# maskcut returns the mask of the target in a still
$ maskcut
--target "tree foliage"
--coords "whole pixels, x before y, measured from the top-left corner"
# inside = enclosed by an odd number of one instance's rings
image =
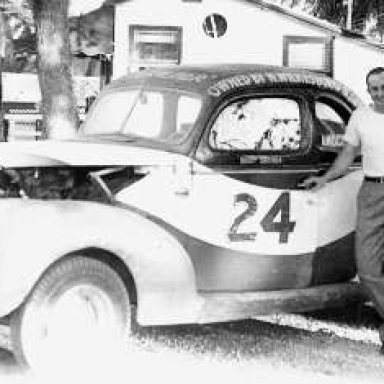
[[[384,30],[384,0],[353,0],[352,29],[382,41]],[[299,9],[309,13],[316,17],[323,19],[340,26],[345,27],[347,15],[347,6],[343,0],[329,0],[325,1],[321,0],[269,0],[275,3],[295,9]]]
[[[4,20],[3,24],[8,27],[0,36],[5,46],[5,55],[4,68],[12,68],[13,73],[19,66],[21,71],[35,72],[37,68],[42,98],[43,126],[45,136],[52,137],[65,137],[71,135],[78,124],[76,102],[73,91],[71,64],[72,59],[70,46],[69,29],[70,22],[68,13],[70,0],[2,0],[0,7]],[[87,35],[87,43],[80,45],[82,49],[94,46],[101,40],[96,33],[88,33],[82,27],[82,35]],[[111,4],[118,0],[108,0]],[[84,39],[75,39],[84,43]],[[79,3],[81,10],[84,3]],[[35,58],[38,64],[36,69]],[[84,0],[71,0],[81,2]],[[91,18],[94,23],[96,18]],[[102,5],[102,0],[98,3]]]
[[[75,99],[73,93],[71,66],[71,58],[69,46],[68,19],[68,12],[69,0],[4,0],[2,5],[4,13],[8,19],[14,17],[13,22],[20,23],[20,32],[18,41],[20,42],[20,35],[26,37],[32,35],[32,28],[36,30],[36,45],[35,50],[37,54],[39,82],[42,97],[43,129],[45,137],[63,138],[74,134],[78,121]],[[14,50],[14,36],[10,35],[9,28],[5,36],[6,57],[15,57],[9,47]]]
[[[13,14],[17,15],[22,19],[29,20],[27,21],[32,22],[32,11],[30,6],[27,0],[2,0],[2,2],[0,6],[0,10],[8,14]]]

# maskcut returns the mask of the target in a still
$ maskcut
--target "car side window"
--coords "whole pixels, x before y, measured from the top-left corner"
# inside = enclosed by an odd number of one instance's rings
[[[343,136],[345,132],[346,124],[346,113],[341,108],[343,107],[338,106],[334,103],[330,103],[325,99],[315,101],[315,112],[317,120],[317,126],[318,140],[317,145],[320,150],[335,152],[343,146]]]
[[[209,134],[209,145],[214,150],[233,152],[251,151],[257,154],[270,153],[293,153],[299,151],[302,136],[300,108],[297,101],[289,98],[281,97],[251,97],[249,98],[237,100],[227,105],[219,114],[215,120]]]
[[[133,108],[128,112],[128,116],[125,121],[121,131],[126,134],[138,134],[144,137],[156,137],[160,135],[162,129],[162,125],[164,110],[164,97],[160,92],[148,91],[142,91],[135,100]]]
[[[192,129],[194,124],[201,109],[202,102],[200,98],[196,98],[188,96],[181,95],[178,100],[177,110],[176,125],[176,132],[183,135],[188,132]]]

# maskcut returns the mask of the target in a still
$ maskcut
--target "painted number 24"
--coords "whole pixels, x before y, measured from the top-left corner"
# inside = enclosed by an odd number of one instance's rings
[[[287,192],[283,192],[279,197],[260,223],[265,232],[277,232],[279,235],[279,243],[287,243],[289,234],[293,231],[296,223],[291,221],[290,220],[290,194]],[[255,232],[239,232],[240,225],[255,214],[258,208],[258,204],[255,197],[246,193],[240,193],[235,196],[234,206],[240,203],[246,203],[246,209],[234,219],[234,221],[230,228],[228,235],[230,241],[251,241],[255,240],[257,233]],[[280,212],[280,220],[276,220],[276,219]]]

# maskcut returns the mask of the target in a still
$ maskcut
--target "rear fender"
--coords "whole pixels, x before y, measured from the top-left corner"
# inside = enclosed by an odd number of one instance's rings
[[[128,267],[135,281],[138,299],[137,321],[141,324],[165,324],[195,322],[197,314],[202,304],[196,290],[195,275],[191,261],[181,244],[160,226],[134,212],[125,209],[93,202],[77,201],[53,201],[5,199],[0,202],[0,316],[5,316],[22,303],[38,279],[51,264],[68,254],[87,248],[100,248],[118,256]]]

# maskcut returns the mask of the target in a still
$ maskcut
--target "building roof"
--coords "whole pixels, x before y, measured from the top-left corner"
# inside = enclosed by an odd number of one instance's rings
[[[346,29],[322,19],[317,18],[309,14],[297,11],[296,10],[279,5],[271,3],[265,0],[239,0],[254,4],[265,10],[271,11],[293,19],[299,22],[320,30],[330,35],[334,36],[336,35],[350,40],[358,44],[362,44],[370,47],[374,49],[384,50],[384,45],[366,38],[366,36],[360,33]]]

